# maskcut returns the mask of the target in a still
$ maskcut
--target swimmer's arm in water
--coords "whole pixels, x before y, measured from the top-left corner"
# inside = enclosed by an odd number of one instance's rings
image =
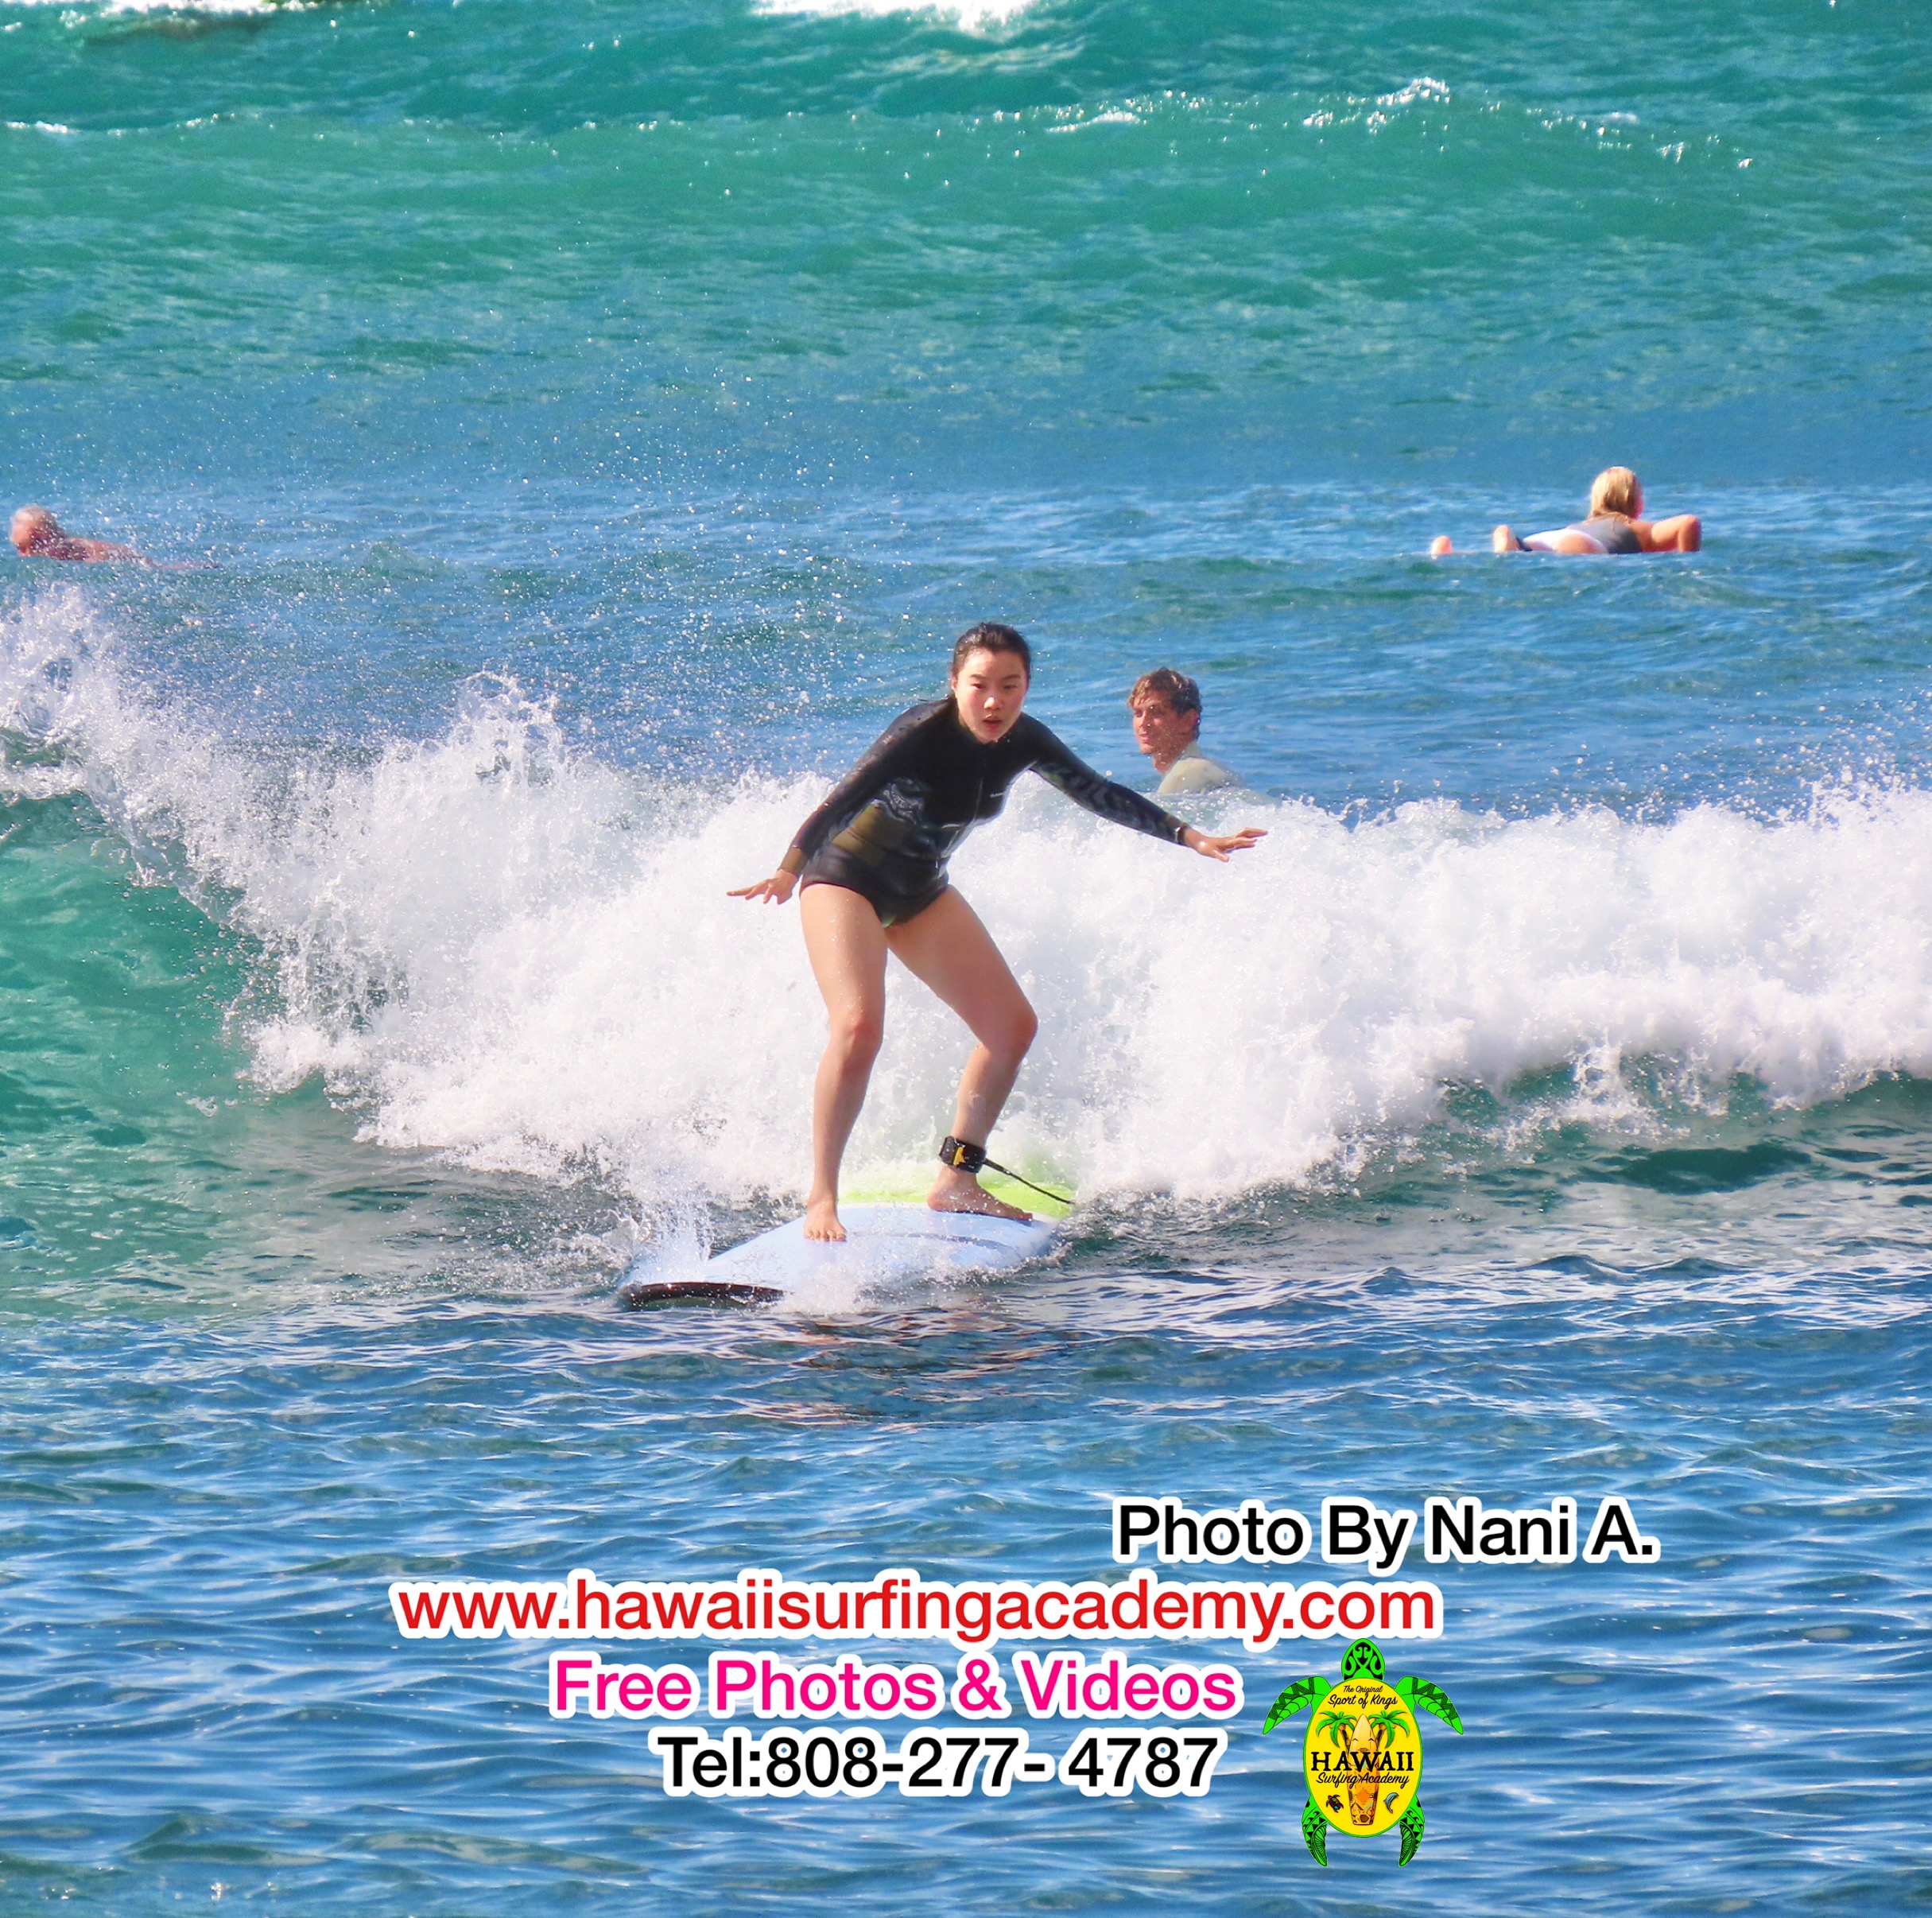
[[[730,890],[726,896],[783,904],[789,900],[804,866],[824,844],[836,823],[855,813],[897,777],[914,754],[915,735],[939,707],[928,703],[903,712],[873,744],[799,828],[776,873],[747,888]]]
[[[1040,753],[1031,768],[1056,790],[1100,817],[1165,840],[1225,864],[1231,852],[1251,848],[1265,833],[1248,828],[1230,836],[1206,835],[1156,806],[1145,796],[1104,778],[1080,760],[1044,726],[1040,726]]]
[[[1634,521],[1631,523],[1645,552],[1650,553],[1678,552],[1693,553],[1701,550],[1701,527],[1699,515],[1686,513],[1655,522]]]

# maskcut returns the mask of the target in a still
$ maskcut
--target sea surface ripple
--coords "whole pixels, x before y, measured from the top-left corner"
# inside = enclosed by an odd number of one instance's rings
[[[0,1],[0,506],[35,499],[169,566],[0,569],[0,1908],[151,1914],[231,1897],[294,1912],[1442,1910],[1626,1914],[1906,1910],[1925,1904],[1932,1165],[1932,717],[1922,681],[1932,587],[1932,21],[1876,0],[1548,10],[1138,0]],[[1259,1706],[1339,1644],[1241,1658],[1251,1704],[1206,1800],[671,1801],[636,1726],[549,1718],[541,1643],[399,1640],[391,1579],[625,1577],[1108,1576],[1108,1501],[1124,1492],[1224,1502],[1627,1497],[1663,1551],[1655,1566],[1441,1567],[1445,1635],[1391,1653],[1455,1698],[1467,1730],[1430,1732],[1425,1850],[1399,1874],[1391,1841],[1305,1856],[1296,1737],[1259,1737]],[[640,1256],[679,1271],[797,1209],[821,1015],[791,918],[734,903],[854,753],[938,679],[953,634],[1007,618],[1039,647],[1034,709],[1096,766],[1143,783],[1123,693],[1163,661],[1200,677],[1208,744],[1247,782],[1199,816],[1271,835],[1227,871],[1102,827],[1028,786],[956,868],[1043,1015],[1000,1147],[1083,1201],[1051,1259],[1000,1280],[859,1291],[806,1311],[624,1313],[615,1287]],[[852,1175],[916,1183],[948,1110],[960,1033],[902,978]],[[1697,557],[1604,566],[1492,558],[1490,527],[1562,525],[1612,460],[1706,527]]]

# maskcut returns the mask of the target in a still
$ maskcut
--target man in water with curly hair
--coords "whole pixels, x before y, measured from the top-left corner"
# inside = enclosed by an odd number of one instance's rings
[[[1230,770],[1201,752],[1198,740],[1202,715],[1201,690],[1193,678],[1165,666],[1142,675],[1127,696],[1137,745],[1153,761],[1154,770],[1161,777],[1158,794],[1169,795],[1240,786],[1241,781]]]

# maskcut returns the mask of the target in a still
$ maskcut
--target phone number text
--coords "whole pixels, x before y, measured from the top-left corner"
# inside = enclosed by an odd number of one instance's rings
[[[1007,1796],[1015,1784],[1055,1783],[1075,1788],[1087,1797],[1125,1797],[1137,1791],[1158,1797],[1205,1796],[1228,1740],[1226,1730],[1185,1730],[1158,1726],[1084,1732],[1059,1759],[1032,1749],[1026,1730],[910,1733],[893,1749],[871,1728],[774,1728],[757,1737],[734,1727],[717,1740],[702,1730],[654,1729],[647,1744],[661,1758],[664,1788],[669,1796],[708,1797],[869,1797],[890,1786],[910,1797]]]

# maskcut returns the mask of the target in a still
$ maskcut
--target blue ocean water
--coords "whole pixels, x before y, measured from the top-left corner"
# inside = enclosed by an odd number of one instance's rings
[[[1014,1910],[1785,1912],[1925,1904],[1932,1163],[1932,716],[1922,683],[1932,581],[1932,33],[1916,8],[1856,0],[1592,10],[1039,0],[896,10],[881,0],[349,0],[329,6],[0,2],[0,507],[35,499],[167,569],[0,562],[0,1907],[142,1913],[230,1897],[297,1912]],[[1244,1660],[1251,1709],[1206,1800],[670,1801],[637,1727],[547,1717],[541,1644],[401,1642],[390,1580],[609,1575],[1108,1576],[1107,1501],[1135,1491],[1216,1503],[1628,1497],[1664,1550],[1655,1567],[1441,1567],[1445,1636],[1391,1656],[1449,1691],[1468,1729],[1429,1736],[1424,1850],[1398,1875],[1391,1839],[1305,1856],[1298,1756],[1259,1707],[1339,1644]],[[1020,624],[1040,650],[1033,708],[1098,765],[1139,781],[1124,689],[1163,662],[1201,679],[1208,744],[1251,789],[1201,815],[1268,827],[1264,848],[1224,872],[1022,790],[956,869],[1040,1007],[1043,1031],[996,1144],[1082,1196],[1062,1254],[1018,1276],[791,1312],[625,1314],[616,1284],[640,1255],[681,1268],[797,1208],[821,1016],[793,921],[723,897],[766,872],[828,777],[938,678],[952,635],[987,616]],[[902,977],[852,1174],[911,1180],[944,1126],[960,1035]],[[1700,555],[1617,565],[1493,559],[1488,528],[1562,524],[1612,460],[1706,526]]]

